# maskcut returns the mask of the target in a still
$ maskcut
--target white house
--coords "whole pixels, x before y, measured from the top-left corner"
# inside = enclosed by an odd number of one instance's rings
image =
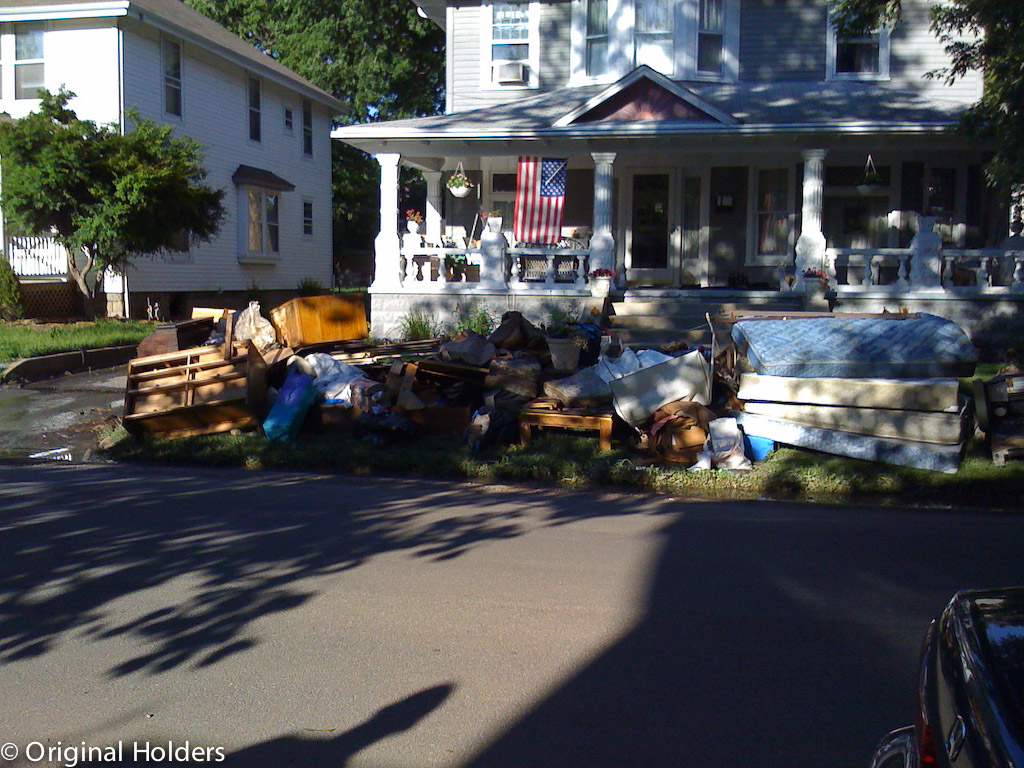
[[[329,286],[332,280],[331,156],[329,135],[332,117],[344,110],[344,104],[179,0],[0,0],[0,110],[18,119],[38,105],[37,88],[56,91],[63,86],[77,95],[69,105],[83,118],[125,127],[125,110],[135,107],[143,117],[169,124],[204,146],[208,185],[225,190],[226,215],[216,239],[178,253],[140,258],[126,276],[133,316],[144,315],[147,299],[160,302],[164,314],[185,312],[189,303],[224,300],[255,285],[261,290],[292,290],[307,277]],[[5,237],[6,256],[25,280],[59,278],[65,272],[61,257],[44,238]],[[125,286],[117,279],[107,281],[108,309],[120,313]]]
[[[422,13],[446,30],[447,111],[441,116],[338,128],[332,135],[375,156],[381,167],[381,219],[373,294],[374,333],[387,334],[389,319],[409,306],[434,307],[473,295],[496,308],[588,296],[587,274],[596,269],[613,269],[622,301],[650,302],[654,312],[672,313],[665,300],[708,304],[800,294],[806,270],[826,271],[845,309],[913,308],[979,317],[1017,315],[1022,290],[1022,254],[998,248],[1008,234],[1008,200],[985,187],[982,170],[988,147],[971,145],[953,131],[960,114],[981,96],[982,78],[974,72],[952,84],[925,75],[949,63],[942,44],[929,29],[929,0],[903,0],[903,18],[895,27],[852,39],[837,39],[824,0],[417,0]],[[481,263],[480,283],[451,283],[438,261],[452,252],[425,247],[399,233],[396,166],[419,167],[427,178],[426,243],[439,245],[472,226],[478,211],[501,212],[505,246],[485,236],[468,257]],[[511,225],[518,157],[537,156],[568,161],[561,248],[514,242]],[[461,167],[476,184],[471,197],[459,200],[445,193],[444,180]],[[933,231],[914,240],[920,215]],[[960,312],[968,296],[976,309]]]

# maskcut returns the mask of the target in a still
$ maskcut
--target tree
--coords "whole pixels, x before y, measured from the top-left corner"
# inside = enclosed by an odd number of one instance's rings
[[[1024,182],[1024,81],[1024,3],[1013,0],[948,0],[931,8],[931,28],[943,43],[951,59],[949,67],[930,74],[952,83],[973,69],[982,72],[984,85],[983,97],[963,115],[960,125],[961,132],[973,140],[992,144],[995,148],[993,156],[985,168],[991,185],[1008,186]],[[901,0],[831,0],[837,32],[842,35],[855,34],[898,21],[901,11]]]
[[[109,266],[122,272],[140,255],[180,249],[183,237],[194,243],[212,238],[223,215],[223,191],[205,186],[201,147],[188,137],[173,137],[170,127],[142,119],[133,110],[127,113],[135,128],[122,135],[116,125],[102,126],[80,118],[66,105],[75,95],[62,89],[57,95],[42,90],[39,110],[10,124],[0,125],[0,154],[3,182],[1,206],[9,225],[17,231],[34,234],[54,232],[55,239],[68,250],[68,270],[86,300],[94,296],[95,282],[90,286],[89,277]]]
[[[444,67],[444,34],[434,23],[419,17],[411,0],[186,0],[194,7],[349,106],[348,114],[335,117],[338,124],[369,122],[437,114],[443,109]],[[357,149],[335,142],[332,152],[333,164],[334,229],[337,257],[341,249],[370,250],[376,227],[377,166],[371,159]]]

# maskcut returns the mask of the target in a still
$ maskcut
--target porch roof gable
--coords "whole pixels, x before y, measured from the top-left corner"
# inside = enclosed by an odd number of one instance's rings
[[[735,126],[740,122],[736,117],[699,96],[688,88],[643,65],[555,121],[553,128],[564,127],[576,124],[603,122],[623,123],[656,121],[668,123],[673,122],[716,123]]]

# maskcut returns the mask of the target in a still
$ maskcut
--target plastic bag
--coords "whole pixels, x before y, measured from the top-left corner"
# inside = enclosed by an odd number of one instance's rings
[[[312,377],[299,371],[297,367],[292,366],[268,416],[263,423],[263,429],[268,441],[282,441],[294,439],[298,433],[309,409],[317,396]]]
[[[234,338],[240,341],[252,340],[261,353],[266,351],[276,344],[276,333],[272,323],[261,315],[259,302],[251,301],[248,307],[240,312],[235,320],[233,327]]]

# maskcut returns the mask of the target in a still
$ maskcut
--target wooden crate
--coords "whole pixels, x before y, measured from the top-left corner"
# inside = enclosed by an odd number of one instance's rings
[[[137,358],[129,362],[123,419],[126,429],[135,436],[150,433],[165,437],[179,437],[228,431],[232,429],[258,426],[265,410],[266,395],[265,362],[250,340],[242,353],[224,354],[225,348],[217,346],[200,347],[180,352]]]
[[[327,342],[367,338],[368,330],[363,293],[342,295],[328,295],[296,298],[270,310],[270,318],[277,330],[282,344],[294,348]]]

